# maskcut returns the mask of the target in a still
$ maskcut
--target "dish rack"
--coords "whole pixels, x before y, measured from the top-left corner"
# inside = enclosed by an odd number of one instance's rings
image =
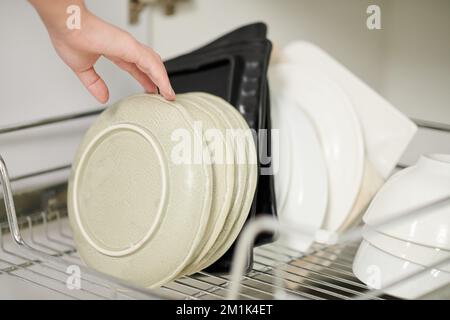
[[[334,238],[333,244],[326,245],[315,243],[306,251],[300,251],[279,243],[268,244],[254,249],[254,264],[252,270],[244,274],[246,255],[256,236],[262,232],[269,231],[288,237],[300,234],[314,238],[316,234],[310,230],[292,227],[267,218],[260,218],[247,225],[243,231],[235,251],[231,275],[213,274],[202,271],[193,275],[181,277],[160,288],[151,290],[139,287],[91,269],[83,264],[78,254],[69,228],[64,196],[62,206],[56,197],[50,199],[43,208],[36,208],[19,216],[16,212],[11,183],[5,161],[0,157],[0,176],[7,221],[0,223],[0,277],[11,277],[24,283],[31,288],[37,288],[47,292],[51,292],[64,299],[245,299],[253,300],[262,299],[312,299],[316,300],[333,299],[397,299],[379,290],[367,287],[354,276],[352,270],[352,262],[361,240],[362,227],[355,228]],[[16,131],[91,116],[102,111],[94,111],[13,126],[0,129],[0,133]],[[430,207],[450,202],[450,196],[409,212],[400,212],[397,217],[388,221],[380,221],[379,225],[400,223],[415,216],[425,214]],[[393,285],[412,280],[421,274],[449,262],[449,258],[429,267],[425,270],[396,281]],[[443,288],[423,298],[449,296],[450,284],[446,284]],[[35,175],[71,168],[70,164],[39,173]],[[59,187],[64,195],[65,184]]]

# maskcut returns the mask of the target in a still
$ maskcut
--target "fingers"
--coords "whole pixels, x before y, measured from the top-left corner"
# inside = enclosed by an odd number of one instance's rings
[[[107,87],[104,81],[96,72],[93,67],[83,71],[76,71],[76,74],[82,83],[86,88],[99,102],[103,104],[107,102],[109,97],[109,92]]]
[[[154,84],[158,87],[160,92],[163,97],[169,100],[175,100],[175,94],[171,86],[166,69],[159,55],[153,50],[135,40],[132,36],[125,34],[122,42],[121,40],[119,45],[110,46],[107,55],[113,58],[118,58],[130,63],[135,64],[139,70],[146,74]]]
[[[149,77],[158,87],[160,92],[163,97],[169,100],[175,100],[175,94],[171,86],[170,81],[168,77],[166,69],[159,55],[150,48],[141,45],[139,57],[136,63],[137,67],[142,71],[149,76]]]
[[[126,71],[137,80],[146,91],[150,93],[157,93],[157,87],[144,72],[141,71],[135,64],[124,61],[120,59],[116,59],[108,57],[110,60],[114,62],[117,66]]]

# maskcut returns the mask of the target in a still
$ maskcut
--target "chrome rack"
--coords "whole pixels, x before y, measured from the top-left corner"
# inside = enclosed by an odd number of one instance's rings
[[[330,235],[334,242],[326,245],[315,243],[305,252],[294,249],[280,243],[274,243],[254,249],[254,265],[250,272],[244,273],[246,255],[256,236],[262,231],[272,231],[284,236],[291,237],[301,234],[315,239],[316,235],[314,231],[280,223],[272,219],[260,218],[247,225],[238,242],[230,275],[213,274],[203,271],[191,276],[184,276],[158,289],[150,290],[136,286],[91,269],[83,264],[78,254],[69,228],[66,209],[42,210],[18,217],[16,212],[10,179],[5,161],[0,157],[0,179],[7,216],[7,222],[0,223],[0,277],[11,277],[29,285],[56,293],[65,298],[74,299],[214,299],[313,299],[317,300],[330,299],[392,299],[381,290],[369,288],[354,276],[352,270],[352,263],[362,237],[362,227],[358,227],[340,235]],[[7,127],[0,128],[0,134],[96,115],[102,111],[96,111],[59,117]],[[417,216],[427,214],[427,209],[450,203],[450,196],[408,212],[400,212],[393,220],[376,222],[379,226],[400,223]],[[412,281],[423,273],[450,262],[450,257],[417,273],[396,281],[388,286],[393,286],[406,281]],[[80,269],[80,286],[75,288],[70,285],[70,270],[74,265]],[[69,164],[53,170],[64,170],[71,166]]]
[[[54,291],[72,299],[159,299],[163,298],[186,299],[271,299],[275,298],[304,299],[379,299],[390,298],[381,291],[370,289],[355,278],[352,272],[352,262],[361,238],[361,228],[359,227],[338,237],[337,241],[331,245],[314,244],[308,252],[302,252],[278,243],[271,244],[255,249],[254,268],[245,275],[244,270],[247,247],[251,246],[257,234],[268,230],[287,235],[312,234],[309,230],[303,230],[279,223],[271,219],[258,219],[246,227],[238,243],[231,276],[213,274],[202,271],[192,276],[182,277],[156,290],[149,290],[137,287],[84,266],[78,255],[68,225],[67,210],[37,212],[20,218],[16,216],[11,187],[5,163],[0,157],[1,181],[8,218],[8,223],[0,224],[0,273],[17,278],[30,284]],[[380,226],[390,223],[399,223],[419,215],[426,214],[427,208],[450,203],[450,197],[446,197],[432,204],[426,205],[406,214],[401,212],[394,220],[378,222]],[[74,265],[79,266],[81,270],[81,285],[78,290],[68,289],[67,284],[67,268]],[[411,281],[425,270],[404,279],[400,279],[390,285],[395,285],[403,281]],[[428,268],[437,268],[450,261],[450,257]],[[11,233],[10,241],[5,240],[4,233]]]

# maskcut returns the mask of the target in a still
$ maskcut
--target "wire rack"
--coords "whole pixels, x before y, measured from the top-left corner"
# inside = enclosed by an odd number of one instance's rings
[[[35,286],[56,292],[67,298],[82,299],[170,298],[179,299],[224,299],[228,297],[230,289],[230,280],[229,276],[200,272],[194,275],[178,279],[157,290],[149,291],[126,286],[95,275],[91,270],[81,276],[80,290],[67,289],[67,268],[73,265],[82,266],[83,264],[78,255],[71,235],[65,211],[35,213],[19,219],[18,224],[24,241],[32,248],[55,258],[57,262],[35,256],[35,252],[18,247],[10,238],[8,223],[3,223],[0,227],[0,274],[16,278]],[[351,269],[353,257],[358,247],[358,242],[352,244],[329,246],[314,245],[308,253],[302,253],[280,244],[272,244],[255,249],[254,264],[253,270],[242,277],[239,299],[273,299],[276,289],[281,289],[297,299],[351,299],[362,295],[369,289],[353,276]],[[275,267],[282,272],[283,287],[276,283],[280,276],[275,271]],[[369,298],[381,299],[378,295]]]
[[[352,272],[352,263],[361,240],[361,226],[337,237],[333,244],[323,245],[315,243],[306,251],[302,252],[279,243],[275,243],[255,248],[253,270],[244,274],[246,254],[258,234],[265,231],[271,231],[283,236],[307,235],[311,237],[316,236],[313,231],[289,226],[267,218],[255,220],[244,229],[237,245],[231,275],[213,274],[203,271],[193,275],[182,277],[158,289],[148,290],[98,272],[85,266],[78,255],[68,223],[67,209],[51,209],[30,213],[19,218],[16,213],[11,185],[6,165],[0,155],[0,177],[8,221],[0,224],[0,281],[17,281],[26,286],[28,292],[35,292],[39,298],[44,293],[59,299],[250,299],[313,299],[317,300],[332,299],[394,299],[382,291],[369,288],[358,280]],[[418,215],[426,214],[431,207],[450,203],[450,197],[446,197],[409,212],[400,212],[397,217],[388,221],[379,221],[378,225],[401,223]],[[86,115],[74,115],[1,129],[0,133],[9,132],[78,118]],[[450,257],[417,273],[396,281],[388,286],[393,286],[402,282],[411,281],[422,273],[449,263]]]

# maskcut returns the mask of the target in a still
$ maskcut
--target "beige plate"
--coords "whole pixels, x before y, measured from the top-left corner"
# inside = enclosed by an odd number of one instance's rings
[[[197,130],[201,131],[208,144],[212,162],[213,178],[213,193],[211,213],[206,233],[203,240],[203,246],[200,251],[194,258],[193,265],[199,262],[209,251],[222,231],[226,219],[231,207],[234,188],[235,170],[233,155],[228,156],[231,160],[227,159],[227,153],[231,151],[232,147],[230,142],[226,138],[226,128],[223,123],[223,120],[217,118],[210,109],[204,107],[199,103],[194,102],[191,97],[182,94],[177,96],[177,102],[183,105],[195,120],[195,126]],[[191,267],[188,264],[187,268]]]
[[[237,184],[235,188],[236,192],[234,198],[234,203],[228,217],[222,232],[209,254],[203,259],[198,269],[199,270],[206,268],[219,259],[231,246],[235,241],[239,234],[246,220],[252,204],[256,188],[258,172],[256,148],[252,136],[248,136],[240,142],[251,142],[249,143],[244,143],[242,147],[235,145],[235,154],[238,171]],[[242,129],[249,133],[249,128],[246,122],[237,110],[228,103],[222,99],[212,95],[204,93],[194,93],[190,94],[200,101],[208,102],[211,110],[215,110],[218,114],[225,122],[229,122],[228,126],[232,128]]]
[[[196,253],[205,234],[211,208],[213,179],[211,165],[204,162],[198,165],[175,164],[170,155],[177,143],[172,140],[174,130],[184,130],[192,137],[198,136],[192,126],[193,120],[185,110],[176,103],[170,103],[155,95],[136,95],[122,100],[102,113],[85,135],[75,158],[69,183],[68,198],[69,217],[79,253],[86,264],[100,271],[146,287],[155,287],[170,281],[179,274]],[[209,154],[205,152],[206,159]]]

